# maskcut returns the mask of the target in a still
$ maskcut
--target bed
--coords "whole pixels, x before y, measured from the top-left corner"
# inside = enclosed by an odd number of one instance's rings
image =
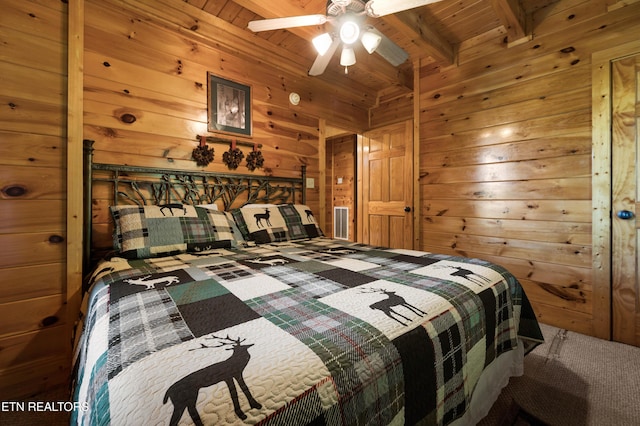
[[[193,193],[193,179],[180,179],[183,190],[177,202],[170,200],[166,176],[159,191],[149,184],[150,192],[163,194],[153,203],[133,203],[124,186],[137,197],[145,186],[129,170],[109,179],[116,199],[125,199],[129,204],[108,206],[114,227],[113,254],[101,259],[89,275],[76,339],[73,395],[80,408],[72,415],[72,423],[86,425],[180,424],[343,425],[475,424],[486,414],[510,376],[522,374],[523,354],[543,340],[536,319],[518,280],[502,267],[485,261],[410,250],[376,247],[326,238],[304,200],[295,198],[303,195],[305,178],[295,180],[291,188],[276,184],[242,184],[239,177],[231,177],[231,189],[208,176],[207,197],[183,197]],[[240,186],[254,193],[241,202],[236,195]],[[224,208],[213,209],[215,201]]]

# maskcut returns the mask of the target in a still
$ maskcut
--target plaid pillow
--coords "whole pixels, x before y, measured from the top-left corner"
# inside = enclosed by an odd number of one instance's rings
[[[308,206],[300,204],[295,204],[291,206],[293,206],[298,213],[301,219],[301,221],[309,238],[324,236],[324,235],[318,223],[315,218],[314,214]]]
[[[240,231],[247,240],[251,240],[257,243],[265,243],[305,239],[324,235],[317,225],[310,209],[304,205],[285,204],[276,206],[258,207],[243,207],[232,211],[231,213]]]
[[[228,248],[237,246],[242,237],[234,235],[232,223],[224,212],[211,210],[182,204],[169,204],[158,206],[111,206],[110,210],[114,221],[114,248],[122,256],[126,258],[144,258],[168,255],[186,252],[199,252],[219,248]]]

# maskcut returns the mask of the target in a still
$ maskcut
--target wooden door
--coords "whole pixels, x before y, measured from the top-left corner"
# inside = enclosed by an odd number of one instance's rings
[[[365,133],[362,140],[362,241],[368,244],[387,247],[413,249],[413,133],[412,120],[387,126]]]
[[[640,277],[638,270],[640,260],[638,248],[640,244],[640,221],[636,216],[640,211],[640,161],[638,157],[640,150],[640,55],[612,62],[612,239],[612,334],[613,340],[633,345],[640,346]]]

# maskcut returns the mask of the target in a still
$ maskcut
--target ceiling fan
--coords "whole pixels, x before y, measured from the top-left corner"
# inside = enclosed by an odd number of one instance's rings
[[[395,67],[408,60],[408,53],[372,26],[364,24],[367,16],[375,18],[437,2],[442,0],[327,0],[327,15],[318,14],[266,19],[248,22],[248,28],[254,32],[309,26],[316,26],[330,23],[337,31],[324,33],[314,38],[312,42],[318,53],[317,57],[307,74],[317,76],[323,73],[340,44],[343,45],[340,62],[341,66],[345,66],[345,73],[348,73],[348,67],[356,63],[353,45],[359,39],[369,54],[376,52]]]

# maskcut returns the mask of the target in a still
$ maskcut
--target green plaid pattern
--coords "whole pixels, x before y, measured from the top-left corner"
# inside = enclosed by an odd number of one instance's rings
[[[291,240],[304,239],[309,237],[302,223],[302,219],[300,215],[294,206],[290,204],[288,205],[278,206],[278,210],[283,219],[285,223],[288,234],[287,240]]]
[[[338,394],[342,396],[340,400],[341,410],[345,424],[389,424],[395,415],[402,407],[404,400],[403,374],[399,355],[394,346],[379,330],[369,324],[314,299],[310,299],[298,291],[290,290],[248,301],[249,305],[262,316],[297,338],[316,353],[330,370]],[[371,365],[376,365],[376,370],[372,371]],[[359,390],[353,393],[354,388]]]
[[[535,316],[518,281],[501,267],[483,261],[443,255],[385,249],[321,238],[221,250],[206,256],[187,254],[142,260],[115,260],[99,265],[86,318],[78,357],[76,399],[92,402],[88,411],[79,413],[79,423],[105,420],[117,423],[130,414],[143,416],[152,423],[167,423],[166,413],[159,416],[163,392],[183,377],[193,381],[217,349],[220,363],[232,354],[214,343],[214,337],[243,338],[251,355],[244,379],[262,408],[249,408],[245,396],[239,401],[251,424],[287,425],[292,424],[449,424],[465,412],[482,369],[501,354],[516,347],[518,335],[526,342],[540,342],[542,338]],[[231,406],[228,394],[217,385],[199,387],[199,411],[205,425],[238,416],[222,407]],[[187,226],[188,232],[181,230],[183,239],[197,240],[208,234],[199,225]],[[185,214],[190,220],[182,223],[183,214],[177,210],[164,216],[182,225],[200,216]],[[144,403],[130,401],[126,392],[134,385]],[[270,394],[270,388],[284,388],[292,392],[283,399],[281,393]],[[386,296],[370,298],[367,289],[381,289]],[[178,377],[168,374],[175,369],[185,370]],[[305,386],[291,386],[293,376]],[[123,382],[126,397],[118,393]],[[202,404],[216,411],[208,414]],[[194,367],[197,359],[207,361]],[[189,421],[186,410],[182,420]]]
[[[193,206],[171,205],[173,207],[159,206],[111,206],[110,210],[114,223],[114,247],[120,256],[132,259],[141,259],[187,252],[200,252],[218,248],[228,248],[237,246],[239,242],[233,231],[233,226],[224,212],[211,210]]]

